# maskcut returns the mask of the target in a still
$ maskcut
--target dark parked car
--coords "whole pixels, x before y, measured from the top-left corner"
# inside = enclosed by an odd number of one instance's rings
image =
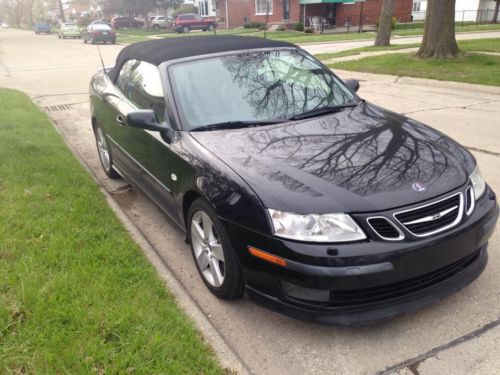
[[[111,24],[114,29],[125,28],[140,28],[144,27],[144,22],[136,19],[135,18],[123,17],[114,17],[111,22]]]
[[[93,44],[101,42],[106,43],[108,42],[114,44],[116,43],[116,34],[109,25],[105,24],[90,24],[87,28],[82,34],[84,44],[85,43],[89,43]]]
[[[191,30],[213,31],[217,26],[217,22],[215,18],[211,17],[202,17],[196,14],[184,14],[176,16],[173,22],[173,27],[176,32],[181,33],[187,33]]]
[[[496,224],[498,209],[495,194],[481,177],[474,157],[463,147],[445,135],[418,122],[362,100],[356,95],[357,81],[343,81],[313,57],[292,44],[259,38],[228,36],[201,36],[158,40],[129,45],[121,51],[112,70],[96,73],[90,84],[91,118],[102,166],[110,178],[122,176],[140,188],[186,233],[201,279],[216,296],[227,299],[239,297],[245,292],[279,311],[304,319],[333,324],[348,324],[381,320],[437,301],[467,285],[480,275],[487,263],[487,244]]]
[[[39,23],[35,23],[34,30],[36,35],[37,34],[51,34],[51,29],[50,24],[43,22],[37,22]]]

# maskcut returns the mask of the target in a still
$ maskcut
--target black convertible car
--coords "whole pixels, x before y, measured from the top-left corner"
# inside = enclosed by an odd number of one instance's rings
[[[495,195],[482,178],[472,155],[452,139],[420,123],[364,101],[356,95],[357,81],[342,81],[310,54],[291,44],[257,38],[229,36],[202,36],[156,40],[130,45],[121,51],[113,68],[96,73],[90,84],[91,117],[101,163],[109,178],[124,177],[140,188],[185,231],[199,272],[208,289],[220,298],[231,299],[248,294],[284,313],[307,320],[335,324],[353,324],[386,319],[443,298],[475,280],[487,264],[487,242],[494,229],[499,210]]]

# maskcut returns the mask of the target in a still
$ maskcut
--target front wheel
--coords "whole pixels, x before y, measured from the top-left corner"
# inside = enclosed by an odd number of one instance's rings
[[[98,152],[100,161],[103,169],[107,176],[112,179],[116,179],[120,178],[120,176],[113,167],[113,161],[111,153],[106,139],[105,134],[101,127],[97,123],[94,127],[94,133]]]
[[[187,26],[185,26],[182,28],[182,32],[184,33],[188,33],[190,30],[191,29]]]
[[[209,24],[208,30],[210,31],[214,31],[215,27],[212,23],[210,26]]]
[[[201,198],[194,201],[189,210],[187,228],[193,257],[199,273],[204,283],[213,294],[222,299],[234,299],[242,296],[245,285],[237,257],[224,227],[213,209],[208,202]]]

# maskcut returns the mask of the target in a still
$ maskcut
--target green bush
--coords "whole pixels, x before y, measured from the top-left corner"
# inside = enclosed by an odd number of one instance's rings
[[[286,30],[284,26],[281,25],[277,27],[276,30],[277,31],[285,31]]]
[[[304,29],[304,33],[313,33],[313,30],[311,28],[307,27]]]
[[[261,27],[265,27],[265,25],[264,23],[256,22],[249,22],[245,24],[244,23],[243,27],[249,29],[260,29]]]
[[[194,6],[187,6],[183,7],[180,7],[176,9],[172,12],[172,16],[174,17],[180,14],[198,14],[198,8]]]
[[[80,27],[87,27],[92,21],[90,15],[86,15],[82,17],[80,17],[77,21],[77,25]]]
[[[296,31],[304,31],[304,26],[301,22],[293,24],[293,29]]]

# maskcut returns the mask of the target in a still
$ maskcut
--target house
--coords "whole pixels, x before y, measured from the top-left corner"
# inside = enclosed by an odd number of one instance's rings
[[[455,7],[455,22],[488,22],[492,21],[496,2],[493,0],[456,0]],[[425,20],[427,5],[427,0],[413,0],[412,13],[413,19],[414,21]]]
[[[228,28],[241,27],[244,23],[251,22],[265,23],[267,18],[267,8],[269,11],[268,22],[273,25],[285,25],[301,22],[308,26],[310,17],[318,16],[323,17],[330,27],[336,27],[349,25],[354,26],[361,24],[376,24],[380,15],[382,0],[217,0],[216,7],[217,16]],[[394,15],[400,22],[411,22],[412,0],[395,0]]]

